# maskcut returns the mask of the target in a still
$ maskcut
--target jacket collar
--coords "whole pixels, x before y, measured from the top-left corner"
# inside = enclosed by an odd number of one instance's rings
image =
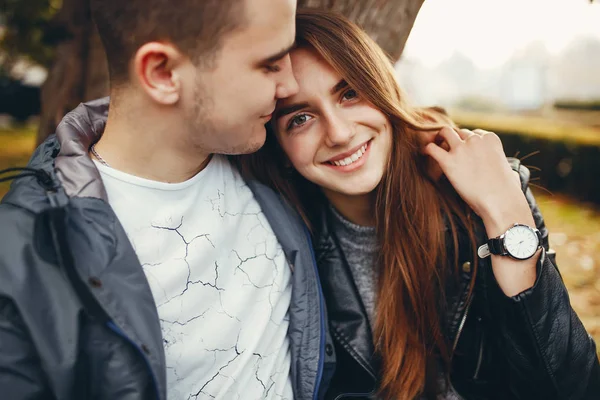
[[[53,180],[62,203],[66,202],[68,197],[83,197],[107,200],[106,192],[98,171],[88,154],[90,146],[99,139],[104,130],[108,113],[109,98],[107,97],[80,105],[65,116],[57,128],[56,133],[44,141],[34,152],[28,164],[29,168],[45,171]],[[37,182],[35,177],[21,177],[14,180],[9,191],[3,199],[1,203],[7,203],[34,213],[39,213],[51,205],[47,195],[46,189]]]
[[[358,291],[346,259],[331,228],[331,216],[327,206],[323,205],[320,209],[318,223],[315,227],[315,249],[320,277],[326,302],[331,332],[338,342],[341,342],[351,355],[375,380],[379,369],[379,361],[375,353],[372,329],[368,319],[366,310]]]
[[[56,135],[60,150],[56,157],[55,163],[57,175],[68,197],[90,197],[102,199],[107,201],[107,195],[99,173],[88,153],[91,146],[100,139],[105,127],[109,108],[109,97],[78,105],[76,109],[66,115],[57,128]]]

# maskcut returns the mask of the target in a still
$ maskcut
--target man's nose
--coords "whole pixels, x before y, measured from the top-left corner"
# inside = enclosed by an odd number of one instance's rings
[[[276,99],[281,99],[289,97],[295,95],[299,90],[299,86],[294,76],[289,55],[287,55],[283,61],[281,65],[281,69],[279,74],[279,80],[277,84],[276,95]]]

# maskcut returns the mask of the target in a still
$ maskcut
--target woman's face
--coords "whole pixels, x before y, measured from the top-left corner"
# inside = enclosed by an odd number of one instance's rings
[[[338,195],[356,196],[370,194],[380,183],[388,161],[391,147],[391,126],[385,115],[364,99],[313,50],[299,48],[291,52],[293,72],[300,88],[296,95],[279,101],[275,112],[273,122],[278,141],[295,169],[308,180],[322,187],[327,197]]]

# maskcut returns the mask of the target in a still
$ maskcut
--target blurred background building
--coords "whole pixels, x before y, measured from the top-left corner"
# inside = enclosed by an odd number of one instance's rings
[[[500,2],[489,0],[427,0],[423,4],[408,40],[403,54],[396,66],[401,84],[416,103],[424,105],[437,104],[449,107],[506,110],[536,110],[559,101],[600,101],[600,4],[592,4],[587,0],[505,0]]]

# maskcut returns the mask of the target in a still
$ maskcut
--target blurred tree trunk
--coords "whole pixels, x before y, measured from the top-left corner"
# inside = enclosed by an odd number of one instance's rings
[[[298,0],[298,7],[320,8],[332,10],[341,13],[360,25],[383,49],[393,60],[397,61],[402,53],[405,44],[422,4],[425,0]]]
[[[42,111],[38,136],[38,143],[42,142],[48,135],[52,134],[63,116],[81,102],[108,95],[109,88],[106,59],[98,36],[92,23],[87,2],[83,0],[63,0],[62,10],[55,17],[55,24],[67,32],[67,37],[58,44],[55,62],[50,70],[48,78],[42,89]],[[419,10],[424,0],[298,0],[298,7],[324,8],[340,12],[363,27],[394,60],[398,60],[402,52]]]
[[[57,43],[55,61],[50,69],[48,77],[42,88],[41,94],[42,106],[39,129],[37,138],[38,144],[55,131],[56,127],[64,115],[77,106],[80,102],[108,95],[108,70],[103,48],[91,18],[87,0],[63,0],[63,5],[52,22],[53,28],[64,32],[60,41]]]

